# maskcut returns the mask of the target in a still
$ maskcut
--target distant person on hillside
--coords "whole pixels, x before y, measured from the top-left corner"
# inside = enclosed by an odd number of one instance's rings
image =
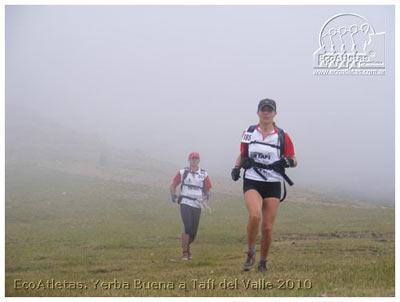
[[[190,153],[188,158],[190,166],[179,170],[173,179],[170,188],[172,202],[177,202],[180,206],[180,211],[183,224],[183,228],[181,236],[182,256],[182,260],[192,260],[192,255],[190,245],[195,239],[197,232],[202,208],[208,201],[210,196],[211,182],[207,172],[199,167],[200,157],[199,153],[195,152]],[[180,195],[176,196],[176,188],[180,183]]]
[[[236,160],[235,166],[232,170],[231,174],[232,180],[237,181],[240,177],[240,167],[245,169],[243,177],[243,189],[245,202],[248,212],[248,220],[247,231],[248,247],[247,256],[243,266],[243,271],[249,271],[255,262],[255,256],[256,250],[255,245],[261,221],[262,239],[261,237],[260,260],[258,266],[259,271],[266,271],[267,257],[272,239],[272,229],[280,201],[284,200],[286,193],[285,180],[291,185],[293,184],[285,173],[285,168],[294,167],[298,164],[295,157],[293,144],[288,134],[275,125],[274,118],[277,114],[275,101],[268,99],[264,99],[259,102],[257,113],[259,118],[259,124],[248,127],[243,133],[240,148],[240,154]],[[281,199],[281,189],[283,183],[284,193]]]

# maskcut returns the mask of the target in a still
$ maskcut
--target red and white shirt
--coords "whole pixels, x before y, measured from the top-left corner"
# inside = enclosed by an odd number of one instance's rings
[[[278,130],[275,126],[273,131],[265,136],[260,132],[259,123],[253,132],[247,132],[247,128],[243,133],[240,148],[240,154],[243,156],[248,156],[254,159],[256,162],[264,164],[270,164],[280,159],[280,149],[262,143],[265,143],[279,146]],[[272,170],[263,169],[257,168],[266,178],[266,180],[259,175],[252,167],[245,172],[244,178],[260,181],[275,182],[279,182],[283,181],[282,175]],[[287,132],[284,132],[284,155],[292,159],[295,156],[293,144],[290,137]]]
[[[186,204],[193,207],[201,208],[201,202],[204,198],[204,192],[209,192],[212,186],[208,173],[204,170],[199,168],[198,170],[193,172],[189,171],[184,181],[180,194],[184,196],[188,196],[197,200],[194,200],[183,197],[180,204]],[[172,181],[172,185],[176,188],[182,181],[183,176],[185,172],[186,167],[185,169],[180,169],[175,176]]]

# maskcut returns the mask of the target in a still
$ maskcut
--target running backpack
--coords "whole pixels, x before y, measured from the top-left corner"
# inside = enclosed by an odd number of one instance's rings
[[[182,192],[182,188],[185,184],[184,181],[185,181],[190,171],[190,169],[189,168],[185,168],[183,173],[181,182],[181,186],[180,188]],[[203,182],[203,186],[202,188],[204,194],[205,191],[204,180]],[[201,171],[204,171],[202,168]]]
[[[280,151],[280,157],[282,157],[284,153],[285,143],[284,134],[284,130],[276,126],[275,127],[277,128],[278,132],[278,137],[279,145],[269,145],[271,146],[279,149]],[[253,133],[257,126],[258,125],[250,125],[246,132]]]
[[[270,146],[279,149],[280,153],[279,155],[282,159],[283,153],[284,155],[285,143],[284,134],[284,130],[276,126],[273,126],[277,128],[278,132],[278,139],[279,145],[277,145],[267,144]],[[283,181],[283,197],[279,200],[282,201],[286,198],[287,192],[285,181]],[[250,125],[246,132],[253,133],[257,126],[258,125]],[[247,157],[249,157],[249,154],[247,154]]]

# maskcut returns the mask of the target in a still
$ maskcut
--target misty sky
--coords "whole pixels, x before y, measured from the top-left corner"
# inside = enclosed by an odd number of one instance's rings
[[[257,122],[256,110],[258,101],[266,96],[277,101],[277,124],[288,132],[294,143],[299,166],[288,173],[297,185],[310,188],[321,187],[350,192],[376,200],[394,200],[394,6],[388,6],[214,6],[159,7],[153,6],[6,6],[6,106],[17,105],[37,112],[70,128],[103,137],[116,146],[132,149],[139,149],[158,159],[164,159],[184,167],[188,152],[196,149],[202,156],[201,165],[213,175],[228,175],[238,153],[241,134],[246,127]],[[365,17],[378,31],[386,31],[386,76],[313,76],[313,53],[318,47],[319,32],[324,22],[334,15],[347,12],[356,13]]]

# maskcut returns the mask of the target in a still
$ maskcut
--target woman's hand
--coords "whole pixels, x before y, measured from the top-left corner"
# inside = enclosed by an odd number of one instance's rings
[[[175,194],[171,194],[171,200],[174,204],[175,203],[177,202],[177,195]]]
[[[232,169],[231,174],[231,176],[233,181],[237,181],[240,177],[240,167],[236,166]]]

